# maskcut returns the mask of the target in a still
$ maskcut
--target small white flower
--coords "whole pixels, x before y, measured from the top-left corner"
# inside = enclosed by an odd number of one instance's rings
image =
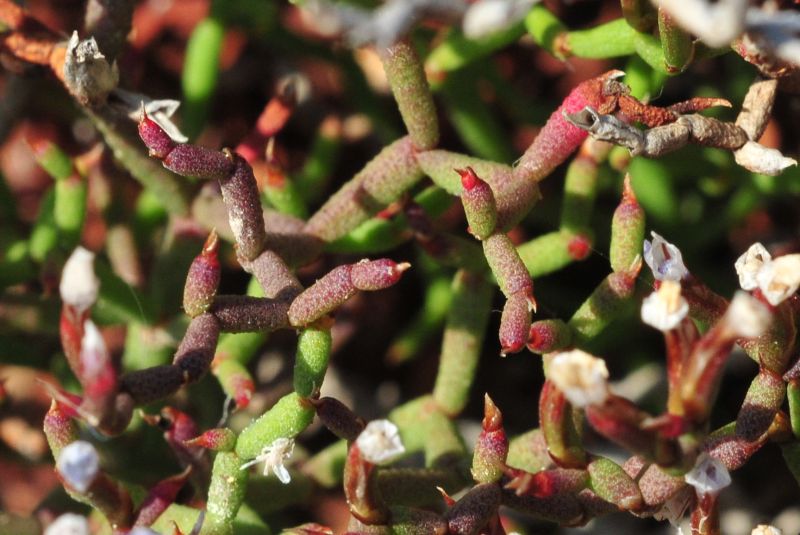
[[[532,6],[539,0],[479,0],[471,5],[466,12],[462,24],[462,29],[465,36],[471,39],[478,39],[505,29],[514,24],[528,13]]]
[[[687,301],[681,295],[681,287],[678,282],[667,280],[662,282],[660,288],[644,299],[641,308],[641,318],[644,323],[662,331],[674,330],[687,315],[689,308]]]
[[[688,275],[689,273],[683,262],[682,255],[679,249],[674,245],[668,242],[662,237],[655,232],[650,232],[653,238],[652,242],[645,240],[643,249],[644,253],[644,260],[650,268],[655,279],[663,281],[668,280],[679,281]]]
[[[736,332],[738,336],[751,338],[760,336],[769,326],[772,320],[772,315],[766,306],[755,298],[742,291],[737,291],[731,301],[722,321],[726,322],[730,329]]]
[[[738,276],[741,288],[748,291],[753,290],[758,287],[757,275],[765,263],[771,261],[772,257],[765,247],[761,243],[756,242],[743,254],[735,261],[735,269]]]
[[[573,350],[557,354],[551,361],[548,368],[548,377],[575,407],[584,407],[589,405],[603,403],[608,396],[608,380],[609,374],[604,361],[581,350]]]
[[[776,258],[769,262],[765,263],[756,275],[758,286],[769,303],[776,306],[795,293],[800,285],[800,254],[792,254]]]
[[[751,535],[782,535],[782,531],[779,529],[770,525],[763,525],[759,525],[751,531]]]
[[[44,531],[44,535],[89,535],[89,521],[83,516],[72,513],[65,513],[53,521]]]
[[[292,438],[279,437],[272,443],[264,447],[259,455],[254,459],[243,464],[240,469],[244,470],[249,467],[264,461],[263,475],[267,476],[270,468],[282,484],[288,484],[291,480],[291,476],[284,463],[289,460],[293,452],[295,442]]]
[[[94,304],[97,299],[100,283],[94,272],[93,265],[95,255],[90,251],[78,245],[65,264],[63,270],[59,288],[61,297],[63,302],[72,306],[80,312],[86,311]]]
[[[383,419],[370,421],[365,428],[357,438],[356,443],[362,454],[365,459],[372,464],[380,464],[389,462],[406,451],[402,443],[397,426],[388,420]]]
[[[159,533],[147,527],[141,526],[135,526],[132,530],[128,532],[128,535],[159,535]]]
[[[731,477],[726,467],[718,460],[703,452],[697,459],[693,468],[684,477],[686,483],[694,487],[696,492],[699,496],[708,495],[716,495],[731,483]]]
[[[98,453],[92,444],[88,442],[79,440],[72,443],[62,449],[58,458],[56,465],[57,470],[65,482],[71,487],[81,493],[85,493],[88,489],[98,474],[100,469],[100,463]]]
[[[87,519],[83,516],[72,513],[66,513],[61,515],[54,521],[50,524],[44,532],[44,535],[90,535],[89,527]]]

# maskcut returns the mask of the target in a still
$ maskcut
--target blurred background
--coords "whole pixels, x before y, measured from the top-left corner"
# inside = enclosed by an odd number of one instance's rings
[[[0,76],[0,426],[0,507],[6,514],[47,518],[65,510],[84,511],[67,497],[57,479],[40,424],[50,400],[40,381],[79,388],[62,355],[58,334],[58,277],[68,250],[60,243],[40,245],[54,180],[41,164],[41,147],[56,145],[70,158],[88,189],[86,216],[77,240],[98,253],[102,283],[117,284],[117,299],[98,306],[95,314],[110,348],[128,370],[168,361],[188,321],[180,310],[181,289],[188,264],[200,248],[205,231],[191,218],[170,217],[164,200],[144,190],[113,157],[91,120],[44,68],[21,64],[5,53]],[[311,212],[385,145],[405,132],[375,52],[369,47],[353,49],[324,34],[296,5],[270,0],[147,0],[135,3],[130,38],[117,57],[121,87],[159,98],[181,99],[176,122],[193,142],[210,147],[236,146],[250,131],[266,103],[290,77],[297,88],[298,105],[274,144],[273,162],[285,179],[314,177],[315,190],[306,195]],[[635,54],[613,59],[557,58],[537,45],[521,23],[511,29],[506,43],[450,72],[430,71],[442,132],[440,147],[510,164],[519,157],[566,94],[577,83],[615,67],[639,75],[638,93],[659,106],[696,96],[720,96],[732,101],[733,108],[712,111],[719,117],[732,121],[756,69],[732,52],[692,62],[684,73],[670,78],[653,70]],[[752,174],[735,164],[730,152],[689,146],[657,161],[635,158],[627,165],[651,229],[680,247],[689,270],[726,298],[738,287],[733,262],[755,240],[782,254],[800,251],[800,172],[795,167],[774,178]],[[381,292],[358,295],[338,312],[333,334],[335,351],[322,394],[336,396],[367,419],[382,416],[399,403],[429,392],[433,386],[452,271],[433,262],[407,235],[381,253],[414,266],[397,286]],[[468,445],[478,435],[483,393],[488,391],[501,411],[511,436],[537,426],[537,398],[543,379],[539,357],[526,351],[501,359],[496,335],[503,298],[498,291],[470,404],[461,420]],[[771,522],[789,533],[800,533],[800,491],[774,445],[766,445],[739,471],[721,500],[723,533],[748,533],[758,522]],[[656,414],[663,409],[666,391],[662,334],[640,323],[637,303],[590,344],[589,350],[606,359],[617,390]],[[537,319],[569,317],[609,271],[608,246],[611,215],[619,200],[623,173],[605,162],[600,169],[598,197],[592,218],[595,242],[588,259],[536,280]],[[103,451],[105,468],[119,477],[147,485],[179,469],[159,431],[137,418],[128,433],[112,440],[92,435]],[[231,425],[239,428],[290,390],[295,334],[280,331],[261,344],[248,366],[257,381],[257,393],[247,410],[232,416]],[[274,526],[288,526],[314,519],[341,531],[347,510],[340,488],[316,490],[308,503],[276,513],[263,505]],[[518,244],[558,228],[566,162],[541,184],[543,198],[511,236]],[[573,531],[510,516],[520,533],[667,533],[675,527],[617,514]],[[619,1],[572,0],[543,2],[571,31],[590,28],[621,17]],[[733,421],[757,366],[738,351],[730,362],[713,416],[716,427]],[[177,395],[170,403],[193,415],[202,428],[213,427],[222,415],[225,395],[210,377]],[[800,98],[781,92],[762,143],[797,156]],[[24,7],[49,28],[66,36],[83,24],[84,1],[30,0]],[[248,279],[228,242],[223,250],[222,293],[245,293]],[[344,244],[299,273],[306,284],[336,265],[362,258]],[[447,28],[421,23],[410,36],[424,58],[445,39]],[[300,438],[304,449],[314,453],[335,440],[316,424]],[[458,202],[441,217],[442,226],[461,232],[465,225]],[[137,256],[129,258],[114,245],[131,239]],[[646,269],[638,282],[642,296],[651,289],[652,277]],[[592,440],[593,450],[620,456],[602,440]],[[266,190],[275,174],[259,173]]]

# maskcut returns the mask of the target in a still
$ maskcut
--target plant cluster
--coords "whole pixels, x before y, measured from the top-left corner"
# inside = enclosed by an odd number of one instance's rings
[[[769,234],[784,230],[769,212],[770,202],[796,203],[795,160],[784,154],[795,133],[772,112],[798,90],[800,13],[777,2],[670,0],[609,2],[587,29],[571,30],[557,15],[572,16],[568,7],[525,0],[338,2],[211,2],[185,43],[180,129],[171,121],[179,102],[153,97],[156,84],[130,82],[168,18],[190,3],[87,0],[81,27],[67,38],[44,23],[48,9],[0,0],[0,51],[4,60],[6,136],[35,108],[57,126],[27,136],[28,154],[52,178],[35,192],[36,218],[25,218],[23,176],[7,171],[0,188],[0,326],[0,356],[16,364],[2,367],[0,438],[21,456],[39,431],[14,414],[26,396],[12,387],[17,375],[32,367],[50,404],[41,424],[60,488],[90,509],[77,516],[55,498],[37,506],[38,515],[5,515],[11,533],[58,533],[332,534],[334,519],[320,513],[325,496],[335,495],[344,517],[334,528],[351,534],[499,534],[581,526],[619,511],[690,527],[692,534],[720,534],[720,502],[739,469],[772,443],[782,452],[781,470],[800,481],[799,240],[793,227],[783,244]],[[325,380],[359,323],[375,326],[394,366],[411,366],[437,338],[435,378],[379,415]],[[222,136],[212,120],[225,50],[236,47],[233,62],[262,54],[246,45],[287,56],[295,73],[281,77],[253,126]],[[603,61],[575,72],[558,106],[543,106],[517,89],[519,54],[535,53],[538,67],[579,57]],[[663,400],[625,394],[609,379],[631,371],[642,353],[663,372]],[[525,398],[483,387],[483,368],[509,381],[516,361],[544,373],[538,380],[525,379]],[[12,101],[13,91],[36,82],[70,100],[70,113]],[[323,99],[305,93],[327,76],[338,77],[331,98],[349,95],[358,114],[345,126]],[[755,362],[740,397],[721,399],[738,352]],[[269,352],[294,366],[283,390],[266,383]],[[732,74],[700,90],[691,83],[693,69]],[[533,429],[507,432],[509,416],[538,411]],[[660,331],[663,349],[636,350],[638,332]],[[483,397],[480,431],[465,433],[463,416]],[[668,80],[690,80],[670,105],[657,98]],[[358,144],[345,139],[360,136],[381,145],[363,165]],[[314,124],[314,141],[292,138],[292,121]],[[367,78],[392,96],[400,117],[389,115]],[[488,100],[510,104],[509,127],[490,112]],[[736,253],[735,265],[713,258],[714,247]],[[417,313],[401,332],[395,309]],[[693,203],[706,229],[689,231]],[[382,377],[369,372],[360,388],[375,388]],[[341,168],[358,169],[347,182],[335,182]],[[553,201],[564,163],[560,209]],[[737,274],[740,290],[718,282]],[[236,113],[237,103],[219,100],[224,112]],[[352,357],[363,365],[375,357],[365,351]],[[217,149],[223,136],[237,141],[233,148]],[[778,533],[777,527],[759,526],[752,533]],[[151,40],[127,49],[149,31]],[[575,271],[585,261],[592,276]]]

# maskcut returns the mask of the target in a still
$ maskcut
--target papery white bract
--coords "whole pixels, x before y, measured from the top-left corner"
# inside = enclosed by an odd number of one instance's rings
[[[694,499],[694,493],[686,491],[686,487],[684,489],[675,493],[654,513],[653,518],[659,521],[666,520],[680,532],[680,523],[682,518],[691,505]]]
[[[779,529],[773,526],[769,525],[762,525],[757,526],[752,530],[751,535],[782,535],[783,532]]]
[[[388,420],[374,420],[368,423],[366,427],[357,438],[356,443],[364,458],[369,462],[375,464],[380,464],[389,462],[406,451],[402,443],[397,426]]]
[[[159,533],[147,527],[141,526],[135,526],[127,535],[159,535]]]
[[[153,99],[146,95],[122,89],[117,88],[111,93],[118,101],[113,103],[116,107],[121,107],[123,112],[131,119],[137,122],[142,121],[142,109],[146,113],[147,117],[160,126],[173,141],[180,143],[186,143],[188,139],[170,119],[180,106],[180,101],[172,99]]]
[[[575,407],[583,407],[604,402],[608,395],[608,380],[609,374],[604,361],[581,350],[573,350],[555,355],[549,364],[547,376]]]
[[[726,467],[718,460],[703,452],[698,457],[693,468],[684,476],[685,482],[693,487],[699,496],[706,495],[716,495],[731,484],[731,477]]]
[[[643,254],[645,262],[650,268],[655,279],[663,281],[668,280],[679,281],[688,275],[689,273],[683,262],[682,255],[679,249],[674,245],[668,242],[656,232],[650,232],[653,238],[652,242],[647,240],[644,241]]]

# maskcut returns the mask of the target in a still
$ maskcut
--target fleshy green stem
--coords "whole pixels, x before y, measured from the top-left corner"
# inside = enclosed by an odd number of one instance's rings
[[[215,91],[219,74],[219,66],[220,56],[225,30],[222,20],[213,14],[198,23],[188,41],[182,77],[183,95],[183,106],[182,111],[184,132],[191,139],[197,136],[205,123],[210,103]]]
[[[492,291],[491,287],[482,275],[461,270],[455,275],[452,286],[452,300],[445,328],[440,362],[433,394],[437,404],[446,413],[454,416],[459,414],[466,405],[481,351],[490,311]]]

